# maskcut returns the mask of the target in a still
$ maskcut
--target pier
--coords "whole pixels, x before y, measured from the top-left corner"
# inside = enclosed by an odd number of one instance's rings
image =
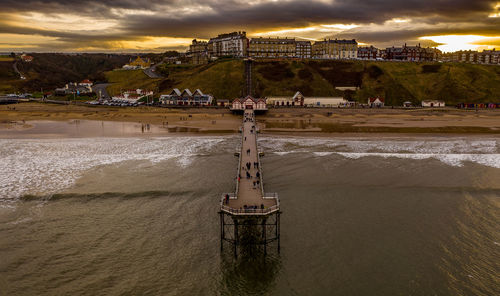
[[[241,143],[240,148],[236,154],[239,158],[236,178],[236,188],[234,193],[223,193],[220,202],[221,242],[221,251],[225,242],[231,243],[236,257],[239,246],[250,245],[255,245],[263,247],[263,251],[267,254],[267,245],[272,242],[277,242],[277,248],[279,253],[280,223],[280,207],[278,193],[265,193],[262,166],[260,160],[261,154],[258,149],[257,140],[258,130],[253,109],[244,109],[241,131]]]

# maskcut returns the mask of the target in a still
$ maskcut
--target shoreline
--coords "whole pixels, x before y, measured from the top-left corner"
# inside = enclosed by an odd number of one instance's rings
[[[189,135],[220,135],[237,134],[241,122],[240,116],[233,114],[227,109],[206,109],[202,108],[184,109],[173,109],[154,107],[126,108],[69,105],[69,106],[35,103],[24,103],[12,105],[0,105],[0,138],[63,136],[83,137],[88,136],[138,136]],[[277,108],[257,117],[258,126],[262,134],[269,135],[318,136],[322,137],[357,136],[436,135],[500,135],[500,110],[481,110],[477,112],[473,110],[443,109],[354,109],[320,108]]]

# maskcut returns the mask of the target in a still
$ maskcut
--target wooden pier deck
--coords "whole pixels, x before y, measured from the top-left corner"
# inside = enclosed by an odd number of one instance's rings
[[[279,200],[277,194],[269,194],[264,191],[262,170],[257,143],[257,129],[254,111],[250,109],[244,111],[242,128],[241,147],[239,154],[239,164],[236,190],[235,194],[223,194],[221,201],[221,210],[234,215],[266,215],[279,210]],[[248,169],[246,163],[250,164]]]

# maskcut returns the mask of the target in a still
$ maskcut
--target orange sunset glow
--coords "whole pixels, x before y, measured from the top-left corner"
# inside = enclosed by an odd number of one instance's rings
[[[205,40],[220,33],[244,29],[249,37],[292,37],[312,41],[327,38],[344,38],[355,39],[361,44],[374,45],[380,47],[399,46],[405,43],[436,47],[443,51],[490,49],[500,46],[499,21],[500,1],[477,1],[461,2],[449,9],[453,1],[423,1],[415,8],[395,0],[377,4],[370,1],[313,1],[307,4],[301,1],[235,1],[230,9],[222,2],[193,1],[186,4],[167,1],[155,1],[148,5],[142,2],[136,5],[126,1],[44,1],[43,5],[36,1],[13,2],[0,13],[0,50],[4,51],[77,52],[161,52],[167,50],[185,50],[193,38]]]

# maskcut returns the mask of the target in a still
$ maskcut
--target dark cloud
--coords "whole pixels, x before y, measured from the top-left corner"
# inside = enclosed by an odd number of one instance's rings
[[[58,38],[59,41],[74,44],[84,42],[109,42],[124,40],[140,40],[142,36],[202,38],[208,38],[223,32],[245,30],[250,34],[261,31],[289,28],[304,27],[321,24],[357,24],[362,26],[370,24],[381,24],[393,18],[410,18],[418,21],[412,22],[413,29],[392,27],[386,24],[383,31],[375,32],[356,30],[350,30],[337,35],[337,37],[355,38],[364,42],[379,43],[402,40],[414,40],[423,35],[472,33],[493,36],[498,35],[500,25],[499,18],[487,18],[494,10],[497,0],[343,0],[333,0],[329,3],[298,0],[283,2],[264,2],[251,5],[242,0],[184,0],[98,0],[51,0],[47,1],[33,0],[0,0],[3,14],[20,15],[32,12],[48,14],[69,13],[104,20],[115,20],[119,25],[112,32],[102,31],[89,31],[76,33],[59,30],[42,30],[22,28],[22,24],[15,26],[0,22],[0,33],[33,34]],[[150,15],[142,13],[125,15],[122,10],[152,11],[157,13]]]

